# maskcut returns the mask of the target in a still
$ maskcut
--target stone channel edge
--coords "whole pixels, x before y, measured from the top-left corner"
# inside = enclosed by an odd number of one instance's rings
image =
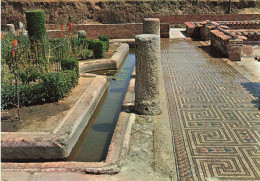
[[[79,71],[82,72],[86,72],[104,70],[112,69],[116,69],[120,66],[122,61],[123,61],[124,57],[129,50],[129,46],[127,43],[123,43],[118,47],[111,58],[98,60],[91,61],[85,62],[80,63],[80,67]]]
[[[61,162],[53,162],[31,163],[12,163],[2,162],[1,166],[3,171],[14,170],[19,171],[28,171],[33,172],[37,171],[50,172],[61,172],[65,171],[82,172],[90,174],[114,174],[119,172],[122,165],[127,154],[128,150],[132,124],[134,123],[135,119],[135,114],[131,113],[122,110],[119,116],[118,120],[109,148],[106,160],[103,162],[74,162],[76,161],[68,162],[63,161]],[[134,84],[135,80],[132,72],[132,77],[130,80],[128,89],[126,94],[124,100],[122,107],[134,106]],[[112,57],[111,60],[114,56],[115,61],[117,61],[117,67],[119,67],[123,59],[128,52],[129,48],[128,44],[122,44],[125,46],[120,46]],[[96,75],[90,74],[85,74],[85,76],[94,76]],[[102,96],[107,88],[107,87],[107,81],[104,90]],[[80,137],[80,134],[71,139],[76,140],[76,137]],[[77,128],[73,128],[73,132],[77,132]],[[83,125],[78,124],[79,128]],[[95,76],[98,77],[104,77],[102,76]],[[68,148],[72,150],[72,147]]]

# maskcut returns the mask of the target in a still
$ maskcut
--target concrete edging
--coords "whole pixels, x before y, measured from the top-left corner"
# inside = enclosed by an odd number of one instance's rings
[[[135,114],[132,113],[130,114],[121,111],[119,118],[111,143],[109,147],[108,154],[105,162],[55,162],[33,163],[2,163],[2,170],[9,171],[7,170],[26,171],[37,172],[41,171],[50,172],[77,171],[83,172],[91,174],[113,174],[118,173],[128,150],[130,133],[131,133],[131,127],[135,120]]]
[[[129,50],[129,45],[125,43],[122,44],[122,45],[117,48],[113,55],[110,59],[103,59],[91,61],[85,62],[80,63],[80,67],[79,69],[80,73],[96,71],[103,70],[114,69],[118,69],[120,66],[125,56]]]

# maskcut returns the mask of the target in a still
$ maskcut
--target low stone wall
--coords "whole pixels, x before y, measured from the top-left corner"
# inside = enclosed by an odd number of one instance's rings
[[[87,34],[87,37],[91,39],[97,39],[99,35],[108,35],[110,39],[117,39],[134,38],[138,34],[142,34],[143,30],[143,24],[141,23],[129,23],[125,24],[77,24],[73,25],[72,32],[74,34],[76,34],[78,30],[85,30]],[[59,37],[60,29],[60,25],[54,24],[48,24],[47,27],[47,32],[49,37],[52,38],[57,38]],[[160,24],[161,39],[162,38],[169,38],[169,34],[170,26],[169,24]]]
[[[213,21],[245,21],[259,19],[260,17],[260,15],[258,14],[197,14],[193,15],[192,14],[188,15],[156,15],[151,17],[159,18],[161,22],[161,23],[178,24],[184,24],[184,22],[193,21],[191,22],[202,21],[210,20]]]

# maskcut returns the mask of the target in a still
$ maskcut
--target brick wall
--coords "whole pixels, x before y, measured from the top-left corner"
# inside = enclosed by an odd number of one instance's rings
[[[206,41],[211,39],[210,30],[212,30],[216,28],[216,26],[214,25],[210,25],[204,24],[200,29],[200,36],[202,40]]]
[[[99,34],[100,35],[107,35],[112,39],[119,39],[134,38],[138,34],[142,34],[143,30],[143,24],[141,23],[133,23],[129,24],[95,24],[97,25],[89,24],[77,24],[73,25],[72,32],[74,34],[76,34],[78,30],[85,30],[87,34],[87,37],[91,39],[97,39]],[[60,25],[48,24],[47,27],[47,32],[49,37],[52,38],[57,38],[59,37],[60,29]],[[169,38],[169,24],[161,24],[160,29],[161,34],[161,38]]]
[[[259,18],[260,18],[260,15],[258,14],[207,14],[209,15],[203,14],[205,15],[158,15],[152,16],[160,19],[161,23],[178,24],[184,24],[184,22],[193,21],[203,21],[207,20],[216,21],[240,21],[253,20]]]
[[[245,36],[247,39],[247,41],[260,41],[260,32],[258,30],[252,29],[242,29],[240,30],[228,30],[228,32],[233,33],[234,33],[238,36]]]
[[[218,31],[220,30],[213,30],[209,31],[211,32],[211,50],[212,50],[225,56],[228,57],[228,51],[229,41],[232,37],[229,36],[224,34],[225,33]]]
[[[197,27],[195,22],[186,22],[184,23],[186,26],[186,32],[188,36],[197,39],[195,38],[200,38],[200,31],[201,25],[198,26]]]
[[[260,29],[260,20],[256,20],[258,21],[222,21],[216,22],[221,25],[225,25],[229,27],[231,29]]]
[[[240,61],[241,59],[241,53],[243,41],[242,39],[232,39],[230,40],[229,41],[228,52],[228,56],[230,60],[235,61]]]
[[[243,36],[247,38],[247,40],[252,41],[256,41],[260,40],[260,31],[259,33],[260,25],[260,20],[256,21],[229,21],[231,22],[223,21],[218,21],[218,22],[207,20],[209,21],[193,22],[185,22],[187,35],[191,37],[200,39],[205,40],[210,40],[210,30],[217,29],[222,29],[227,34],[231,34],[239,36]],[[243,27],[243,30],[238,28]]]
[[[160,34],[161,38],[169,38],[170,24],[166,23],[161,23],[160,26]]]
[[[224,30],[220,30],[218,29],[216,30],[211,30],[211,49],[229,58],[230,60],[235,61],[240,61],[241,59],[241,53],[243,42],[243,38],[246,38],[242,36],[231,35],[233,34],[226,34],[228,33]]]

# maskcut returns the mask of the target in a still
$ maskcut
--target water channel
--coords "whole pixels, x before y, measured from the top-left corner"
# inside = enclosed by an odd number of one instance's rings
[[[80,138],[75,146],[72,151],[70,156],[66,160],[70,161],[91,162],[97,162],[105,160],[107,153],[119,115],[121,108],[126,92],[128,88],[130,78],[135,65],[135,58],[134,51],[130,50],[129,54],[125,58],[125,60],[122,65],[120,71],[111,71],[94,72],[100,74],[104,74],[108,76],[109,84],[107,94],[105,98],[103,105],[99,106],[95,114],[97,116],[93,116],[85,130],[83,132]],[[112,75],[108,75],[113,73],[113,72],[117,72],[116,74]]]

